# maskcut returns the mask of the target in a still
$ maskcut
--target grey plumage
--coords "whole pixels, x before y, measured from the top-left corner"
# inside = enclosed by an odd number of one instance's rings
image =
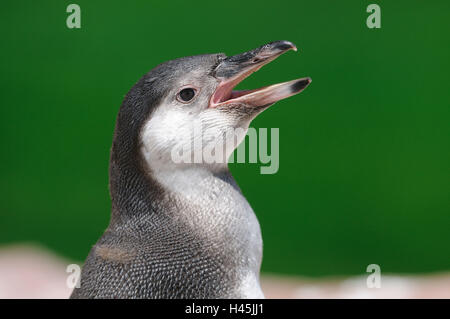
[[[210,106],[222,84],[253,68],[259,67],[285,51],[295,48],[290,42],[279,41],[228,59],[224,54],[203,55],[178,59],[157,66],[137,82],[124,99],[117,118],[110,160],[110,191],[112,202],[111,220],[107,229],[88,255],[81,274],[81,287],[74,290],[71,298],[256,298],[263,297],[259,284],[259,272],[262,255],[262,240],[257,218],[228,170],[226,163],[207,164],[203,163],[177,164],[170,161],[170,151],[178,141],[178,131],[183,133],[183,127],[164,131],[176,113],[178,119],[186,116],[186,128],[193,119],[201,118],[203,126],[213,126],[221,129],[242,127],[246,129],[253,118],[275,101],[268,99],[262,105],[259,97],[243,97],[235,101],[230,97],[232,87],[223,89],[217,99],[217,106]],[[197,88],[195,100],[185,106],[177,100],[177,92],[188,84]],[[278,87],[274,92],[283,98],[299,92],[309,84],[309,78],[304,86],[299,86],[298,82],[286,84],[287,91]],[[296,84],[295,92],[290,92]]]

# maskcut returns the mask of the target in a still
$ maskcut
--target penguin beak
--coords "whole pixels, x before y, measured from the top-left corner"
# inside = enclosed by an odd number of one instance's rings
[[[250,75],[282,54],[290,50],[297,51],[296,45],[288,41],[276,41],[247,52],[226,58],[220,62],[214,71],[214,76],[220,81],[210,101],[210,107],[213,108],[231,104],[243,104],[252,107],[257,107],[268,106],[280,100],[301,92],[311,83],[311,79],[308,77],[268,86],[257,89],[236,91],[232,89]]]

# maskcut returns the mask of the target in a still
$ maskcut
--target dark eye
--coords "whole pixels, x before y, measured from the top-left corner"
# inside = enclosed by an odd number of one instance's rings
[[[186,89],[182,89],[178,94],[178,97],[181,102],[187,102],[191,101],[194,97],[196,92],[195,89],[191,88],[184,88]]]

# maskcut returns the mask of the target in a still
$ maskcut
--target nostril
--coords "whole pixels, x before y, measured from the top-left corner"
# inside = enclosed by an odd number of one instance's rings
[[[257,63],[261,61],[262,60],[258,58],[254,58],[252,61],[252,63]]]

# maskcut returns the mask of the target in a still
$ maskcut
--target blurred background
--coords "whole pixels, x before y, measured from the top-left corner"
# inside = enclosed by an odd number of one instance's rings
[[[334,278],[341,280],[367,275],[366,268],[368,264],[380,264],[382,274],[419,278],[438,278],[430,287],[439,287],[444,295],[449,296],[450,247],[449,146],[450,1],[298,1],[165,1],[4,1],[0,15],[0,30],[2,45],[0,52],[0,83],[1,97],[0,120],[1,159],[0,172],[0,296],[34,296],[12,292],[20,280],[37,275],[39,265],[53,273],[44,261],[60,263],[82,262],[109,223],[108,160],[116,114],[124,96],[140,77],[161,62],[183,56],[222,52],[233,55],[274,40],[290,40],[298,46],[299,53],[290,52],[244,81],[238,88],[253,88],[306,76],[313,78],[312,84],[300,95],[280,102],[251,123],[254,128],[280,128],[280,161],[278,174],[260,175],[260,164],[231,164],[232,172],[259,218],[264,241],[263,273],[268,281],[269,296],[283,296],[284,287],[277,278],[300,278],[299,284],[311,281],[317,297],[323,284]],[[81,29],[68,29],[66,8],[71,2],[81,6]],[[381,29],[368,29],[366,6],[376,2],[381,8]],[[36,296],[54,296],[40,289]],[[407,291],[408,287],[394,281],[393,285]],[[57,269],[63,277],[65,266]]]

